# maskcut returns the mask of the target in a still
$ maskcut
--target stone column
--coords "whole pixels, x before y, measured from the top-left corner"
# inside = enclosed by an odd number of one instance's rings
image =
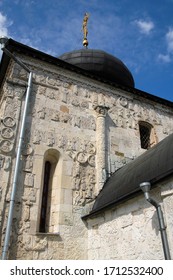
[[[96,160],[96,171],[97,189],[97,195],[102,188],[107,177],[107,158],[106,137],[106,117],[108,109],[107,107],[103,106],[97,106],[95,110],[96,110],[97,114],[96,129],[96,142],[97,146],[96,151],[97,149]]]

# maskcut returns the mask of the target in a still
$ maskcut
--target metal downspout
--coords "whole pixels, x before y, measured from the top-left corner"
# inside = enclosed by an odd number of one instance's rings
[[[162,245],[164,253],[164,256],[166,260],[171,260],[171,257],[168,242],[166,231],[166,228],[162,211],[160,204],[157,201],[150,197],[150,193],[149,192],[151,188],[151,183],[149,182],[143,182],[139,184],[139,185],[144,194],[146,200],[156,208],[159,223],[159,227],[161,235]]]
[[[168,242],[166,231],[166,227],[164,221],[164,219],[161,207],[158,202],[153,199],[154,198],[149,197],[147,198],[146,198],[149,203],[153,205],[156,209],[159,222],[159,226],[160,230],[162,243],[164,254],[165,260],[171,260],[170,252]]]
[[[27,88],[25,101],[23,114],[22,119],[20,132],[18,145],[16,155],[16,161],[15,165],[14,174],[12,185],[12,189],[10,201],[8,217],[7,222],[4,244],[2,252],[2,260],[8,259],[7,258],[7,254],[9,249],[10,237],[12,225],[13,215],[15,202],[15,198],[17,187],[17,182],[18,178],[20,161],[22,146],[24,138],[24,133],[25,125],[27,110],[29,102],[29,98],[31,90],[32,82],[32,77],[33,73],[30,70],[23,62],[18,59],[10,52],[4,47],[2,49],[7,55],[13,59],[24,69],[29,73]]]

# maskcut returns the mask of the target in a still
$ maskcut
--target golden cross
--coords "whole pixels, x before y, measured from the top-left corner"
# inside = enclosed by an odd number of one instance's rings
[[[83,44],[86,48],[88,45],[87,37],[88,33],[87,24],[89,18],[89,14],[87,13],[85,13],[84,16],[82,28],[83,28],[83,32],[84,36],[83,40]]]

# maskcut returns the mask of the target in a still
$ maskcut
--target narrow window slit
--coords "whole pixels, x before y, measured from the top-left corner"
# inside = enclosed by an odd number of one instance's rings
[[[49,189],[50,181],[51,165],[52,164],[48,161],[45,162],[44,175],[43,187],[42,200],[41,209],[40,220],[40,224],[39,231],[45,233],[46,231],[46,220],[47,216],[48,198]]]

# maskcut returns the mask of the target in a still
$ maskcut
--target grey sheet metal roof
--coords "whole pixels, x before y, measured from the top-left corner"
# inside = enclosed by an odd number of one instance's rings
[[[63,54],[59,58],[71,64],[75,65],[92,73],[104,79],[123,85],[127,86],[134,87],[134,80],[132,74],[122,61],[116,57],[109,54],[101,50],[91,49],[79,49],[81,50],[77,50]]]
[[[128,164],[124,166],[115,172],[105,184],[103,188],[96,199],[92,211],[85,218],[89,217],[98,213],[106,209],[129,199],[142,192],[140,191],[139,184],[145,181],[149,181],[153,185],[164,179],[173,173],[173,134],[171,134],[152,148]]]

